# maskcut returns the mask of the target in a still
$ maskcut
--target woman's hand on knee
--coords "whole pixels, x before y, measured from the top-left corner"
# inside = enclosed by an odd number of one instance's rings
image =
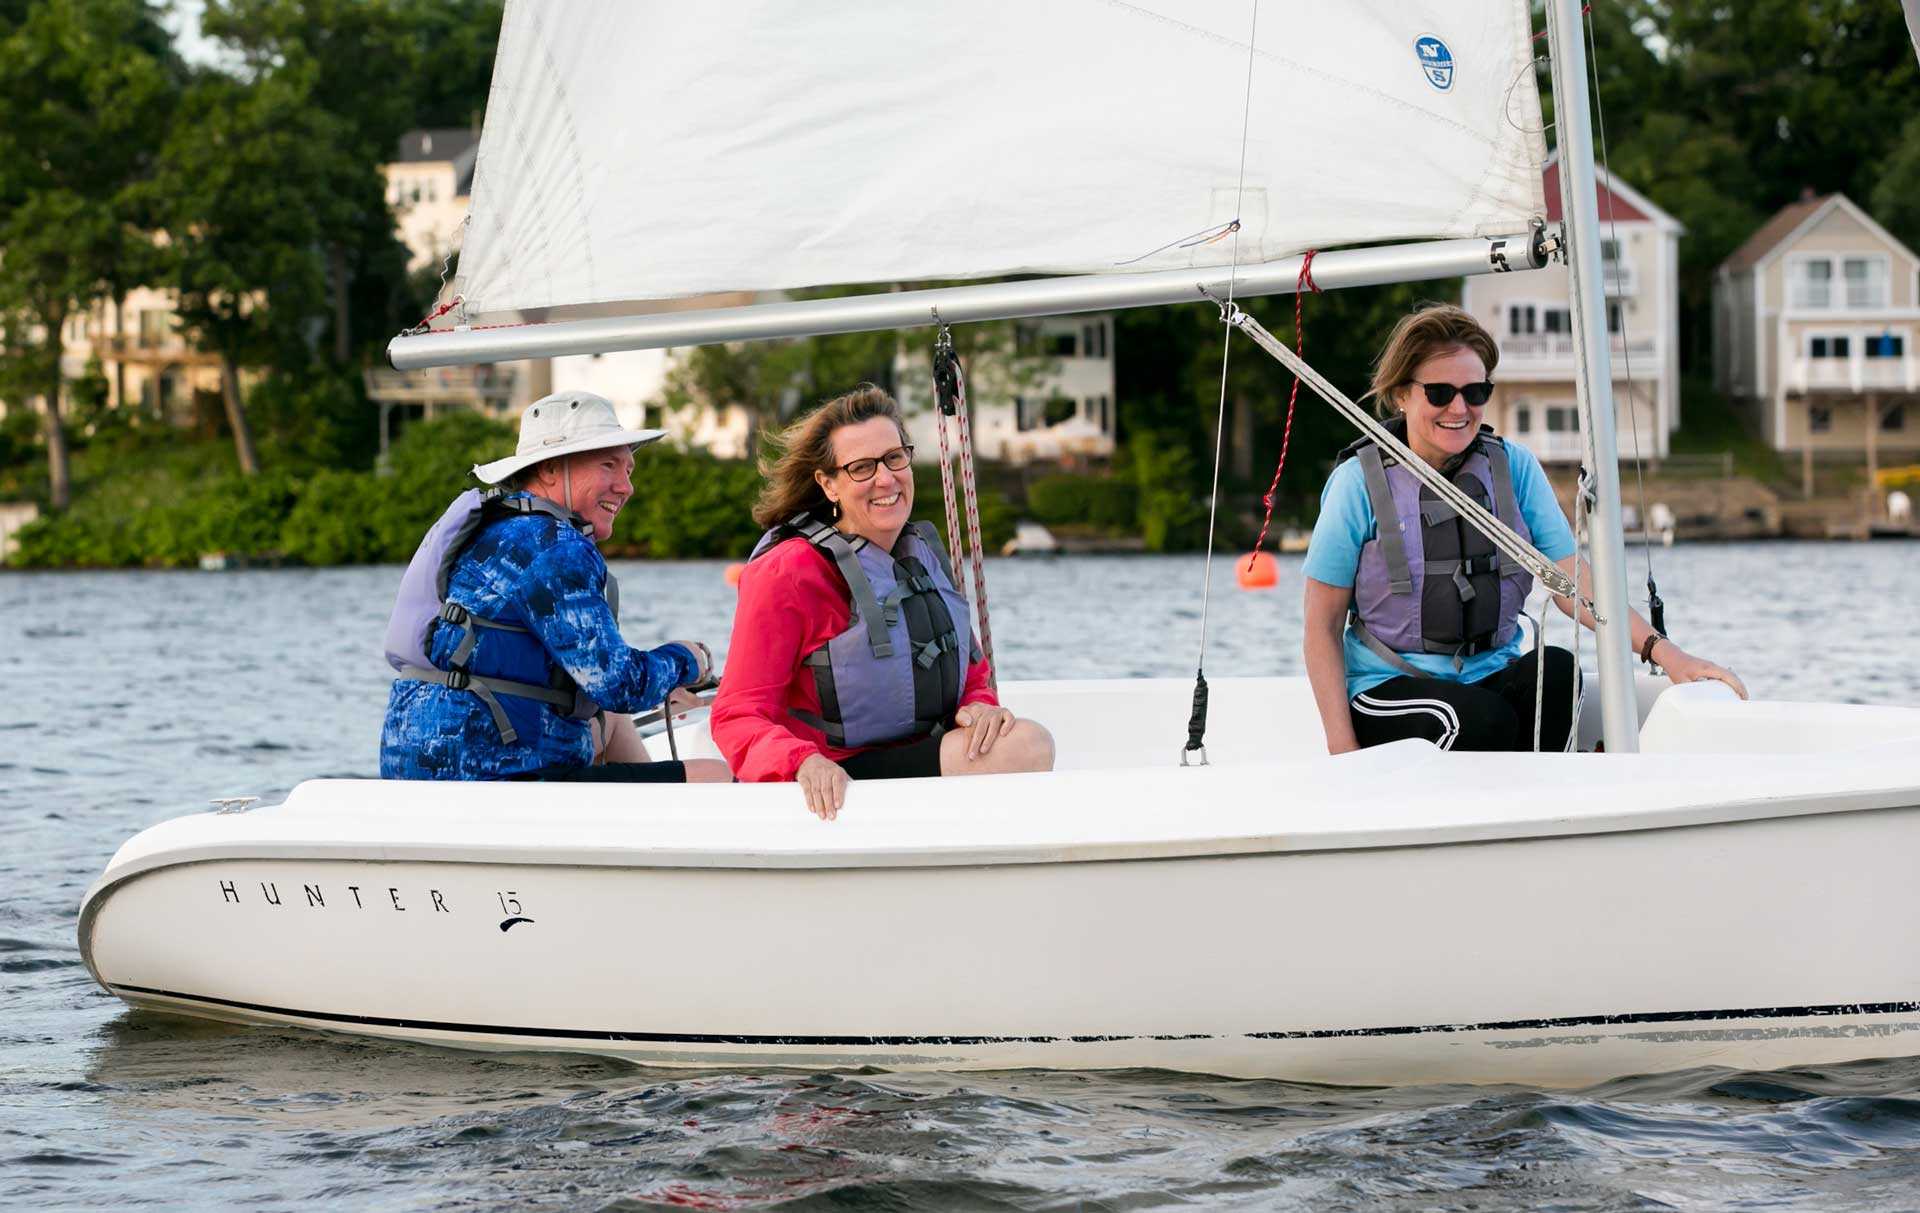
[[[995,743],[1012,728],[1016,718],[1010,710],[996,705],[974,703],[961,706],[955,714],[956,725],[969,731],[966,756],[971,760],[988,754]]]
[[[843,804],[849,777],[845,769],[822,754],[817,753],[807,758],[798,769],[795,776],[804,793],[808,810],[823,820],[834,820]]]

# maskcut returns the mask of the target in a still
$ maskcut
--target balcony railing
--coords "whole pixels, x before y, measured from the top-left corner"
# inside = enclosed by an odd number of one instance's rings
[[[1797,357],[1787,359],[1784,378],[1789,391],[1801,393],[1816,392],[1859,392],[1867,390],[1920,391],[1920,360],[1910,356],[1902,358],[1815,358]]]
[[[1630,297],[1638,294],[1637,272],[1632,266],[1613,261],[1604,261],[1602,275],[1604,293],[1609,296],[1622,297]]]
[[[1571,334],[1541,334],[1537,335],[1508,335],[1498,339],[1499,348],[1503,359],[1544,362],[1571,362],[1574,354],[1574,342]],[[1610,340],[1610,350],[1613,355],[1627,354],[1651,356],[1655,350],[1655,341],[1649,337],[1637,337],[1628,342],[1616,333]]]
[[[1516,436],[1536,458],[1548,462],[1584,460],[1586,452],[1583,436],[1579,431],[1542,431],[1536,428],[1530,432]]]
[[[511,402],[517,380],[512,372],[489,366],[431,368],[411,371],[371,369],[364,373],[369,398],[381,404],[460,404],[490,408],[504,408]]]
[[[1794,283],[1789,293],[1789,306],[1794,310],[1831,311],[1836,310],[1865,311],[1885,309],[1889,306],[1889,286],[1884,282],[1813,283],[1804,281]]]

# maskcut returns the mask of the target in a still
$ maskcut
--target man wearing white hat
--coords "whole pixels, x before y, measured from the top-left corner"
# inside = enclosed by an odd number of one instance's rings
[[[607,400],[587,392],[562,392],[538,400],[524,411],[515,455],[473,468],[476,478],[499,489],[462,493],[428,532],[404,575],[387,634],[387,658],[397,672],[382,733],[381,774],[388,779],[541,779],[635,782],[720,781],[731,775],[719,761],[650,762],[626,714],[656,707],[676,689],[709,681],[712,657],[698,641],[669,642],[649,651],[629,647],[619,633],[617,586],[597,548],[632,493],[633,448],[664,436],[661,431],[625,429]]]

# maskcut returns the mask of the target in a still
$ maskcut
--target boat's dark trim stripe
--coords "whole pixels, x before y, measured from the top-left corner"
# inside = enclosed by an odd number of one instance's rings
[[[307,1011],[130,985],[112,985],[114,991],[148,995],[321,1022],[445,1032],[560,1039],[675,1044],[766,1046],[898,1047],[1041,1043],[1098,1043],[1143,1040],[1170,1041],[1215,1039],[1213,1035],[859,1036],[748,1035],[591,1030],[471,1024]],[[1473,1032],[1511,1031],[1748,1020],[1908,1014],[1920,1013],[1920,1001],[1583,1016],[1461,1024],[1258,1032],[1242,1034],[1249,1039],[1296,1040]]]

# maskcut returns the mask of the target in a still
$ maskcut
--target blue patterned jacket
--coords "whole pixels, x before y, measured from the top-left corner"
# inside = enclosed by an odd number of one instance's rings
[[[627,646],[605,597],[607,565],[590,538],[546,514],[512,516],[486,527],[457,559],[449,579],[447,598],[477,616],[530,629],[528,634],[483,629],[467,667],[476,674],[547,685],[555,667],[564,669],[588,696],[609,711],[639,712],[659,705],[670,690],[697,677],[697,660],[683,645],[669,644],[647,652]],[[572,719],[546,703],[506,694],[499,698],[519,740],[504,744],[487,708],[475,693],[403,678],[393,683],[381,739],[380,776],[398,779],[501,779],[592,763],[590,723]],[[442,623],[435,627],[427,651],[435,667],[445,669],[465,630]]]

